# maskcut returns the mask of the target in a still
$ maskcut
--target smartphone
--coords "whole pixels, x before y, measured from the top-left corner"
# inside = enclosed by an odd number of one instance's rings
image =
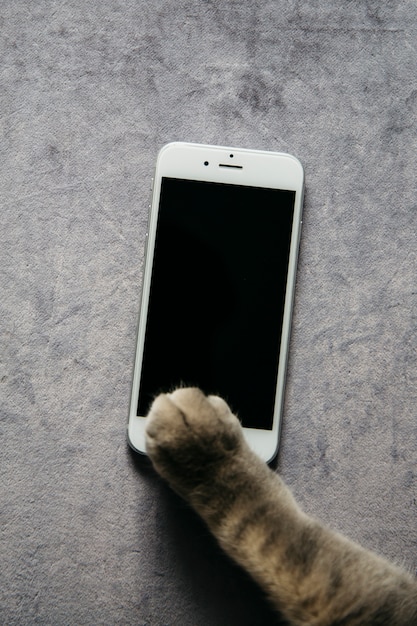
[[[172,142],[163,148],[158,155],[153,185],[135,361],[129,414],[128,439],[133,449],[145,454],[145,417],[154,398],[161,392],[169,392],[180,386],[197,386],[207,394],[222,396],[241,421],[248,444],[267,463],[277,454],[280,431],[295,279],[301,229],[304,180],[303,168],[296,158],[286,154],[216,146]]]

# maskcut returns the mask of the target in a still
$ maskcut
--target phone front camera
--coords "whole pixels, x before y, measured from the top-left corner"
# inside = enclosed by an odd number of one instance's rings
[[[234,155],[232,154],[230,154],[230,158],[233,158]]]
[[[205,166],[208,166],[209,164],[208,160],[207,162],[206,160],[204,163]]]

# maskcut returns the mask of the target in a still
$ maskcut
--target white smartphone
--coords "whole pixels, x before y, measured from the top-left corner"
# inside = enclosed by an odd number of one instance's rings
[[[197,386],[207,394],[222,396],[241,421],[248,444],[266,462],[272,461],[278,449],[295,278],[302,219],[304,169],[297,159],[287,154],[185,143],[171,143],[162,148],[157,159],[147,239],[147,246],[128,428],[129,444],[137,451],[145,453],[145,417],[154,398],[161,392],[168,392],[179,386]]]

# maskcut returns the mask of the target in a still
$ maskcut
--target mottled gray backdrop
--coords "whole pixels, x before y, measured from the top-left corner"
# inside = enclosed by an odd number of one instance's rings
[[[357,540],[414,570],[417,566],[417,460],[416,349],[417,196],[416,191],[417,11],[416,1],[344,0],[179,0],[1,1],[0,6],[1,223],[0,268],[1,392],[0,623],[9,625],[126,624],[138,626],[242,626],[274,624],[274,616],[253,584],[222,555],[198,519],[127,448],[125,436],[151,178],[157,151],[167,141],[185,140],[291,152],[305,165],[307,187],[283,432],[278,468],[306,509]]]

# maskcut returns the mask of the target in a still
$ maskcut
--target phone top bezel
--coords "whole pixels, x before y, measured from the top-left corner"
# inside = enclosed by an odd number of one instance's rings
[[[221,183],[295,191],[294,212],[288,269],[280,353],[272,430],[243,428],[245,437],[251,447],[264,461],[269,462],[276,456],[279,443],[281,427],[292,313],[300,235],[301,231],[304,182],[304,174],[302,166],[298,159],[289,154],[210,145],[175,142],[164,146],[158,154],[153,182],[152,196],[146,240],[146,249],[140,312],[137,334],[135,362],[129,411],[128,440],[131,447],[138,452],[146,455],[145,428],[145,417],[136,416],[149,296],[162,177]]]

